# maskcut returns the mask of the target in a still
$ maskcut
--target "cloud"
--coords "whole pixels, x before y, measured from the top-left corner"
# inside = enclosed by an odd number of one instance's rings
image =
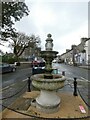
[[[55,41],[55,46],[58,46],[54,48],[57,49],[61,55],[63,53],[67,50],[65,49],[71,49],[71,45],[76,44],[74,45],[78,45],[81,41],[79,40],[83,37],[88,37],[88,23],[87,20],[84,24],[83,22],[83,25],[75,31],[70,33],[65,36],[58,38],[56,42]]]
[[[33,19],[36,25],[40,27],[50,26],[54,25],[54,24],[56,21],[56,17],[54,11],[53,12],[51,8],[50,10],[47,6],[46,7],[44,3],[44,5],[39,3],[35,5],[34,6],[32,9],[32,15],[31,13],[32,18],[35,18]]]
[[[7,52],[10,53],[11,52],[11,48],[9,46],[8,48],[8,43],[6,43],[8,42],[4,43],[4,46],[0,45],[0,49],[5,53]]]
[[[64,50],[66,49],[70,49],[72,44],[79,44],[80,42],[80,38],[83,37],[87,37],[87,36],[88,27],[87,29],[88,24],[87,22],[88,18],[88,3],[86,2],[77,2],[73,1],[69,2],[58,0],[37,0],[29,1],[31,0],[26,0],[26,4],[27,4],[30,10],[30,12],[29,16],[24,17],[24,18],[15,24],[15,27],[19,30],[17,31],[25,32],[25,33],[30,35],[32,34],[39,35],[41,39],[41,40],[42,49],[45,49],[45,41],[47,37],[48,32],[49,33],[53,34],[52,35],[54,46],[54,50],[59,51],[60,54],[66,51]]]

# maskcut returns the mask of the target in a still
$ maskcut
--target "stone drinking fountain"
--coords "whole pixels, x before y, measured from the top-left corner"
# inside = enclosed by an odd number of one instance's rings
[[[76,83],[76,78],[74,78],[74,90],[75,88],[73,95],[71,94],[73,86],[71,85],[70,89],[67,87],[69,89],[65,89],[67,90],[71,90],[71,91],[64,93],[66,92],[62,90],[63,92],[61,93],[56,90],[63,88],[65,80],[65,77],[62,75],[56,74],[52,72],[53,68],[52,67],[52,60],[57,57],[56,56],[58,52],[54,51],[53,50],[53,41],[51,37],[51,33],[46,36],[48,37],[46,40],[46,46],[45,44],[46,49],[45,51],[41,51],[41,56],[45,59],[46,63],[46,69],[45,67],[46,72],[42,74],[38,74],[34,75],[31,76],[33,86],[39,89],[40,90],[34,91],[34,90],[26,92],[15,100],[11,105],[1,112],[0,113],[0,118],[3,119],[11,118],[11,119],[15,118],[17,119],[21,118],[37,120],[77,120],[89,120],[90,117],[88,113],[90,112],[89,110],[89,106],[86,105],[85,101],[83,101],[82,96],[77,96],[76,91],[75,85]],[[28,83],[30,83],[30,78],[28,78]],[[30,84],[28,84],[28,89],[30,86]],[[80,88],[81,86],[81,80],[80,82]],[[65,86],[68,85],[68,84],[65,85]],[[82,86],[83,88],[85,87],[83,86]],[[72,83],[72,79],[71,82]]]
[[[65,77],[65,76],[60,75],[56,74],[52,74],[52,69],[53,71],[52,65],[52,61],[56,58],[58,53],[57,51],[53,51],[53,39],[50,37],[53,35],[49,34],[48,33],[45,46],[46,50],[45,51],[41,51],[41,57],[44,58],[45,62],[46,61],[45,69],[45,73],[43,74],[39,74],[33,75],[31,76],[32,84],[32,85],[40,90],[40,94],[36,99],[36,108],[41,111],[46,113],[50,113],[57,112],[60,106],[60,101],[61,101],[59,96],[57,94],[56,90],[60,89],[60,88],[64,87]]]

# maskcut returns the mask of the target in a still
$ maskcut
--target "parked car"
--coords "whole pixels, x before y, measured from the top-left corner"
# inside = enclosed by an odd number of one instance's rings
[[[13,65],[12,65],[5,63],[0,63],[0,73],[3,73],[12,72],[16,71],[16,67]]]
[[[45,61],[33,61],[32,64],[32,75],[36,74],[40,74],[45,73]],[[57,68],[53,68],[52,74],[59,74],[59,70]]]
[[[32,64],[32,72],[33,76],[35,74],[40,74],[45,72],[45,62],[43,61],[33,61]]]

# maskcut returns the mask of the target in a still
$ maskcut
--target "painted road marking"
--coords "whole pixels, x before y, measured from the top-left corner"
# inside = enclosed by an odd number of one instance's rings
[[[82,77],[79,78],[81,79],[77,79],[77,81],[88,82],[90,82],[90,81]],[[68,77],[65,78],[68,80],[74,81],[73,80],[75,79]]]
[[[9,88],[10,87],[15,85],[16,84],[12,84],[12,85],[4,87],[3,89],[0,89],[0,93],[1,92]]]
[[[8,86],[0,90],[1,93],[2,91],[8,89],[10,87]]]
[[[83,77],[80,78],[88,82],[90,82],[90,81],[86,79]]]
[[[21,81],[23,81],[23,82],[28,80],[29,79],[25,79]]]
[[[10,87],[14,86],[14,85],[19,83],[14,83],[9,86],[7,86],[2,89],[0,89],[0,93],[3,93],[1,92],[9,88]],[[28,80],[29,79],[25,79],[23,80],[21,81],[23,82]]]
[[[14,83],[9,86],[14,86],[16,84]]]

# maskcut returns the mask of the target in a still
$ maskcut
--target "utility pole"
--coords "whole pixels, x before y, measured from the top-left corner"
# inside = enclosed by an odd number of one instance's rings
[[[75,61],[76,48],[76,45],[72,45],[72,51],[73,49],[72,56],[73,65],[76,66]]]

